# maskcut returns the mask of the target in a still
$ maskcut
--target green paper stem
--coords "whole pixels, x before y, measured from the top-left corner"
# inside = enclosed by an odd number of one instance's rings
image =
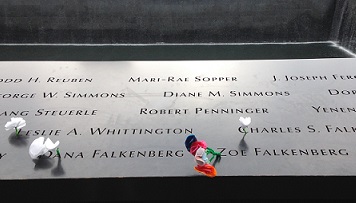
[[[215,155],[213,155],[209,160],[210,164],[212,161],[215,157]]]
[[[15,129],[16,135],[19,135],[19,131],[16,126]]]
[[[58,147],[56,150],[56,154],[60,157],[60,151]]]
[[[206,151],[207,155],[212,154],[213,155],[209,160],[209,162],[213,162],[211,161],[217,156],[221,156],[221,153],[217,152],[216,152],[212,149],[208,147],[207,147]]]
[[[248,132],[246,130],[246,126],[244,129],[243,127],[244,135],[245,136]]]

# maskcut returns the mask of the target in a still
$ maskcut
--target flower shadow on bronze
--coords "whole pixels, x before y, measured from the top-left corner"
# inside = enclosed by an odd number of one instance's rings
[[[57,162],[57,166],[51,170],[51,174],[54,176],[63,176],[65,173],[65,171],[63,167],[62,166],[61,160],[62,161],[60,157],[59,157]]]
[[[33,159],[33,161],[35,164],[35,165],[34,169],[37,170],[43,170],[50,169],[53,165],[54,160],[46,156],[41,156],[37,159]]]
[[[249,148],[248,145],[245,140],[245,137],[246,133],[240,141],[238,147],[240,150],[243,150],[247,152]]]
[[[28,138],[30,137],[26,136],[26,131],[22,131],[20,130],[18,134],[16,132],[12,132],[8,138],[9,143],[13,146],[16,147],[24,147],[28,146]]]

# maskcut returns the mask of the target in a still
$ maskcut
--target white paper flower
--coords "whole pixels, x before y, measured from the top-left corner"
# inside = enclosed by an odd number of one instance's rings
[[[198,165],[202,166],[208,163],[209,163],[209,161],[207,157],[205,149],[200,147],[196,152],[195,156],[195,160]]]
[[[7,122],[5,125],[5,129],[8,130],[15,129],[17,133],[18,131],[18,130],[25,126],[26,126],[26,122],[23,118],[19,117],[13,118],[15,117],[11,118],[11,121]]]
[[[42,137],[40,137],[36,139],[31,143],[29,150],[29,153],[32,159],[36,159],[40,156],[45,154],[46,153],[50,150],[54,149],[55,148],[59,145],[59,141],[58,141],[55,143],[54,143],[49,139],[51,138],[47,138],[45,142],[44,139],[46,138]]]
[[[239,120],[242,125],[243,128],[249,127],[248,126],[251,122],[251,118],[249,117],[243,118],[245,117],[240,117]]]

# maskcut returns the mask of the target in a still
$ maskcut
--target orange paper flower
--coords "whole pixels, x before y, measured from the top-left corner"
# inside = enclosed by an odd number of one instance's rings
[[[209,164],[204,164],[206,165],[198,165],[193,168],[196,170],[196,171],[205,175],[212,178],[216,176],[217,174],[215,167]]]

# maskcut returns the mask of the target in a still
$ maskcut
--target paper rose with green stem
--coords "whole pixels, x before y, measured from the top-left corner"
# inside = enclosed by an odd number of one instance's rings
[[[45,138],[41,136],[33,141],[30,146],[29,150],[29,154],[32,159],[37,159],[49,151],[54,149],[58,146],[60,142],[58,141],[57,140],[54,144],[48,137],[45,141]],[[56,153],[57,151],[57,155],[59,155],[59,150],[57,147]]]
[[[240,117],[239,120],[242,126],[241,126],[244,132],[244,136],[245,135],[248,133],[247,130],[248,125],[252,124],[251,123],[251,118],[249,117]]]
[[[19,117],[12,117],[10,121],[5,124],[5,128],[7,131],[13,129],[15,129],[16,135],[19,135],[19,130],[25,126],[26,126],[26,122],[23,118]]]

